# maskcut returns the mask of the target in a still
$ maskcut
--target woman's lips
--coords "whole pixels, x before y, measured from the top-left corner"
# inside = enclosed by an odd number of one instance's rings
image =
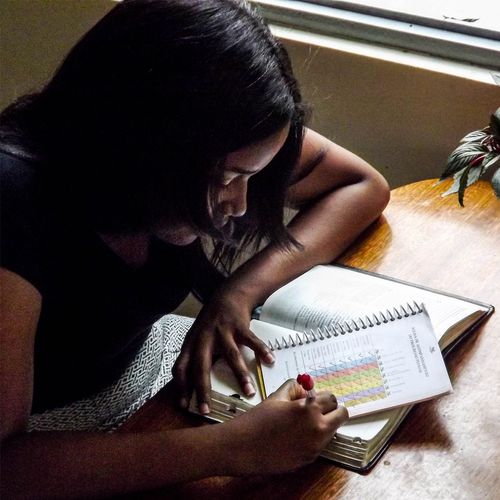
[[[231,216],[223,215],[219,215],[214,221],[214,225],[217,230],[224,234],[225,237],[231,237],[233,233],[234,229],[234,222]]]

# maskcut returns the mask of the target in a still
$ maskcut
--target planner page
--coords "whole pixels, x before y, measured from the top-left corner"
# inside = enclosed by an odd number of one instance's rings
[[[339,403],[345,406],[352,417],[421,401],[452,391],[451,383],[427,312],[423,308],[421,312],[371,326],[341,333],[332,330],[314,338],[284,328],[254,320],[250,323],[252,331],[261,338],[268,339],[277,359],[273,365],[262,365],[262,373],[266,394],[273,392],[287,379],[296,378],[299,373],[308,373],[314,378],[316,391],[326,390],[335,394]]]

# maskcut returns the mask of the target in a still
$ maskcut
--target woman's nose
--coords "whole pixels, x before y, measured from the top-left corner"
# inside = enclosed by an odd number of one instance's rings
[[[236,217],[240,217],[245,214],[247,207],[247,180],[242,178],[243,179],[235,179],[228,187],[221,201],[222,208],[225,215]]]

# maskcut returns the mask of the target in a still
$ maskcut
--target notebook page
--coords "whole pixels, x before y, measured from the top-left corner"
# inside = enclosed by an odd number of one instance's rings
[[[331,338],[275,350],[276,360],[273,365],[263,365],[262,370],[267,394],[273,392],[289,378],[296,378],[297,374],[306,372],[314,377],[316,390],[326,390],[335,394],[339,402],[348,408],[350,416],[362,415],[427,399],[451,391],[451,385],[441,353],[426,311],[371,328]],[[259,336],[268,337],[272,332],[280,338],[289,339],[290,331],[254,320],[250,327]]]
[[[243,394],[234,373],[224,360],[220,359],[213,365],[211,382],[213,390],[217,392],[228,396],[238,394],[238,398],[254,406],[262,402],[262,396],[259,390],[253,397],[248,397]],[[348,437],[369,440],[374,438],[382,429],[388,421],[391,414],[389,409],[389,411],[350,420],[338,429],[338,433]],[[255,386],[258,387],[258,382],[255,373],[255,358],[252,351],[246,346],[241,349],[250,369],[250,375]]]
[[[334,323],[342,322],[379,312],[398,304],[413,303],[424,303],[429,314],[435,332],[438,339],[454,324],[482,307],[462,300],[404,284],[335,266],[318,266],[286,285],[270,296],[262,308],[260,320],[277,324],[298,331],[305,331]]]

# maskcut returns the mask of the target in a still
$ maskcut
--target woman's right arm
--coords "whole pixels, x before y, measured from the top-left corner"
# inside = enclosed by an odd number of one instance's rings
[[[2,498],[94,497],[149,489],[215,475],[238,475],[272,473],[294,469],[313,460],[326,444],[336,429],[346,418],[345,408],[336,409],[336,403],[329,394],[324,393],[311,402],[304,398],[303,390],[295,382],[289,382],[262,404],[246,414],[225,424],[169,431],[134,433],[48,432],[26,432],[26,425],[30,414],[33,385],[33,358],[35,334],[42,301],[39,292],[22,277],[0,268],[1,356],[0,386],[2,450],[1,457],[2,481]]]
[[[33,387],[33,360],[35,333],[41,309],[42,298],[37,289],[18,275],[4,268],[0,268],[0,399],[2,403],[0,408],[1,436],[2,443],[7,436],[20,432],[24,429],[30,413]]]

